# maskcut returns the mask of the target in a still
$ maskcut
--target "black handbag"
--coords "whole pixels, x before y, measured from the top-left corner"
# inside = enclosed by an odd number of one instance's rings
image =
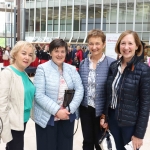
[[[70,112],[70,108],[69,104],[70,104],[74,96],[75,90],[65,90],[64,96],[63,107],[68,107],[69,108],[69,112]],[[65,129],[62,129],[62,131],[63,133],[65,137],[70,138],[73,136],[74,136],[78,129],[79,120],[78,119],[77,127],[74,133],[73,134],[73,135],[68,136],[65,134],[64,133],[65,133],[64,130]],[[62,128],[63,128],[63,125],[62,123]]]
[[[69,105],[72,100],[74,96],[75,90],[65,90],[64,96],[63,107],[66,107],[64,108],[69,107],[69,112],[70,110],[70,109]]]

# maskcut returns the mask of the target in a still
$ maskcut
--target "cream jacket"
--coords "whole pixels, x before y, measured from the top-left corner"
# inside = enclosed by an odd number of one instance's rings
[[[11,129],[13,130],[22,131],[24,128],[24,88],[22,80],[22,78],[15,73],[10,67],[6,67],[5,69],[1,71],[0,76],[0,116],[2,120],[3,124],[3,129],[1,137],[4,143],[8,142],[12,140]]]

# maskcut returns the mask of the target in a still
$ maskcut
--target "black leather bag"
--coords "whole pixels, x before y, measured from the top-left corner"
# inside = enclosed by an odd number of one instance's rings
[[[63,107],[69,107],[69,111],[70,109],[69,105],[72,100],[74,96],[75,90],[65,90],[64,99],[63,103]]]

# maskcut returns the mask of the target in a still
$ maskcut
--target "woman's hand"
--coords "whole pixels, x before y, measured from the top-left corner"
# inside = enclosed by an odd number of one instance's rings
[[[105,123],[105,119],[100,119],[100,126],[103,128],[108,128],[108,123]]]
[[[134,136],[131,137],[133,138],[131,138],[134,149],[135,150],[139,149],[143,144],[143,139],[138,138]]]
[[[69,113],[67,109],[61,109],[56,113],[56,117],[57,117],[62,120],[66,120],[70,118],[69,117],[70,111]]]

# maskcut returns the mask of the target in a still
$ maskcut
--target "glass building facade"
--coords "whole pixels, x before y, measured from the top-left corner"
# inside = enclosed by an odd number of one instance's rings
[[[150,41],[150,0],[26,0],[25,30],[25,34],[26,40],[32,39],[32,42],[48,42],[55,38],[61,38],[70,43],[75,42],[86,43],[86,39],[88,31],[95,28],[103,30],[106,33],[120,33],[126,30],[133,30],[137,32],[141,40],[148,42]]]

